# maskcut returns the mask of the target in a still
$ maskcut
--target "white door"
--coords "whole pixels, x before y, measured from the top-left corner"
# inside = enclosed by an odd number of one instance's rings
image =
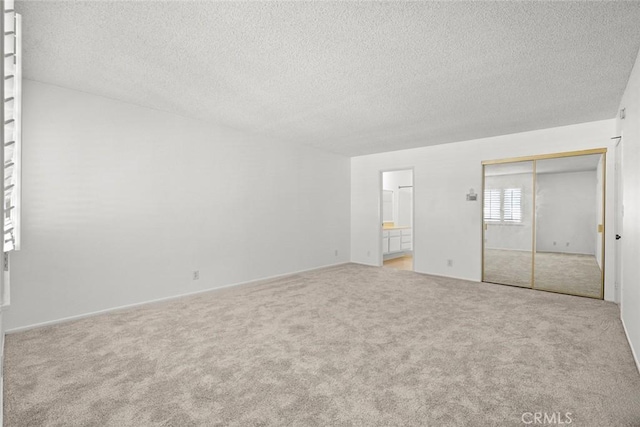
[[[615,208],[615,294],[615,300],[620,301],[622,282],[622,244],[621,239],[623,235],[623,198],[622,165],[622,138],[620,138],[615,149]]]

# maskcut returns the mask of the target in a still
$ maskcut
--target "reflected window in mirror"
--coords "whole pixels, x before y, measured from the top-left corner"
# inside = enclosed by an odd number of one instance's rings
[[[484,220],[488,222],[497,223],[522,223],[522,188],[511,188],[495,189],[485,189],[484,208]]]

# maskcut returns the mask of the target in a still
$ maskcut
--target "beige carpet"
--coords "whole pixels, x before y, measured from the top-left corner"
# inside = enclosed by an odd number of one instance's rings
[[[618,317],[618,306],[608,302],[503,286],[427,276],[411,272],[349,264],[254,285],[237,287],[6,336],[5,421],[7,426],[201,426],[223,425],[326,426],[522,426],[523,412],[569,412],[575,426],[640,426],[640,380]]]
[[[602,298],[602,286],[601,271],[595,256],[589,255],[543,252],[537,252],[535,260],[535,288],[539,289],[598,298]],[[531,252],[493,249],[485,249],[485,281],[495,283],[507,284],[524,287],[531,287],[531,270],[532,256]]]

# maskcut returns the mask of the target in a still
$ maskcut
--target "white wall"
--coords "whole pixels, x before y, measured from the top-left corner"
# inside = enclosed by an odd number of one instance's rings
[[[349,260],[349,159],[298,145],[289,145],[190,119],[95,96],[25,80],[24,121],[23,230],[22,251],[12,256],[12,304],[5,317],[8,330],[119,306],[188,293]],[[192,281],[192,270],[200,270],[200,280]]]
[[[538,174],[536,184],[537,221],[536,226],[536,250],[543,252],[552,252],[586,254],[595,255],[596,251],[597,222],[596,199],[597,184],[596,170],[579,172]]]
[[[490,176],[486,176],[485,181],[485,189],[522,188],[522,222],[515,224],[504,223],[498,224],[488,223],[485,235],[485,244],[486,248],[495,249],[502,249],[526,251],[532,252],[533,195],[533,172],[529,173]],[[490,170],[491,165],[488,165],[485,169],[488,174]],[[482,206],[482,197],[479,202]]]
[[[640,357],[640,208],[640,56],[638,56],[620,105],[626,112],[626,120],[616,119],[617,135],[622,135],[622,154],[623,200],[624,209],[622,239],[622,253],[621,314],[637,363]]]
[[[375,266],[379,256],[379,171],[415,167],[414,186],[415,213],[414,220],[414,265],[417,272],[457,277],[477,281],[481,279],[481,243],[482,209],[480,198],[475,202],[465,201],[470,188],[481,189],[482,175],[481,160],[497,159],[605,147],[613,153],[614,119],[482,139],[351,158],[351,261]],[[607,158],[607,227],[613,231],[613,216],[610,211],[613,203],[613,154]],[[605,298],[610,301],[615,298],[612,256],[606,259]],[[607,236],[607,254],[613,253],[612,236],[610,232]],[[453,267],[447,267],[447,259],[453,259]]]

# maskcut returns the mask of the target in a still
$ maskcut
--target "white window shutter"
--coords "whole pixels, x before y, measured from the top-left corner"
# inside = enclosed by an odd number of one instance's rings
[[[21,166],[22,84],[21,27],[21,16],[13,11],[13,1],[4,1],[4,22],[4,139],[4,252],[20,249]]]

